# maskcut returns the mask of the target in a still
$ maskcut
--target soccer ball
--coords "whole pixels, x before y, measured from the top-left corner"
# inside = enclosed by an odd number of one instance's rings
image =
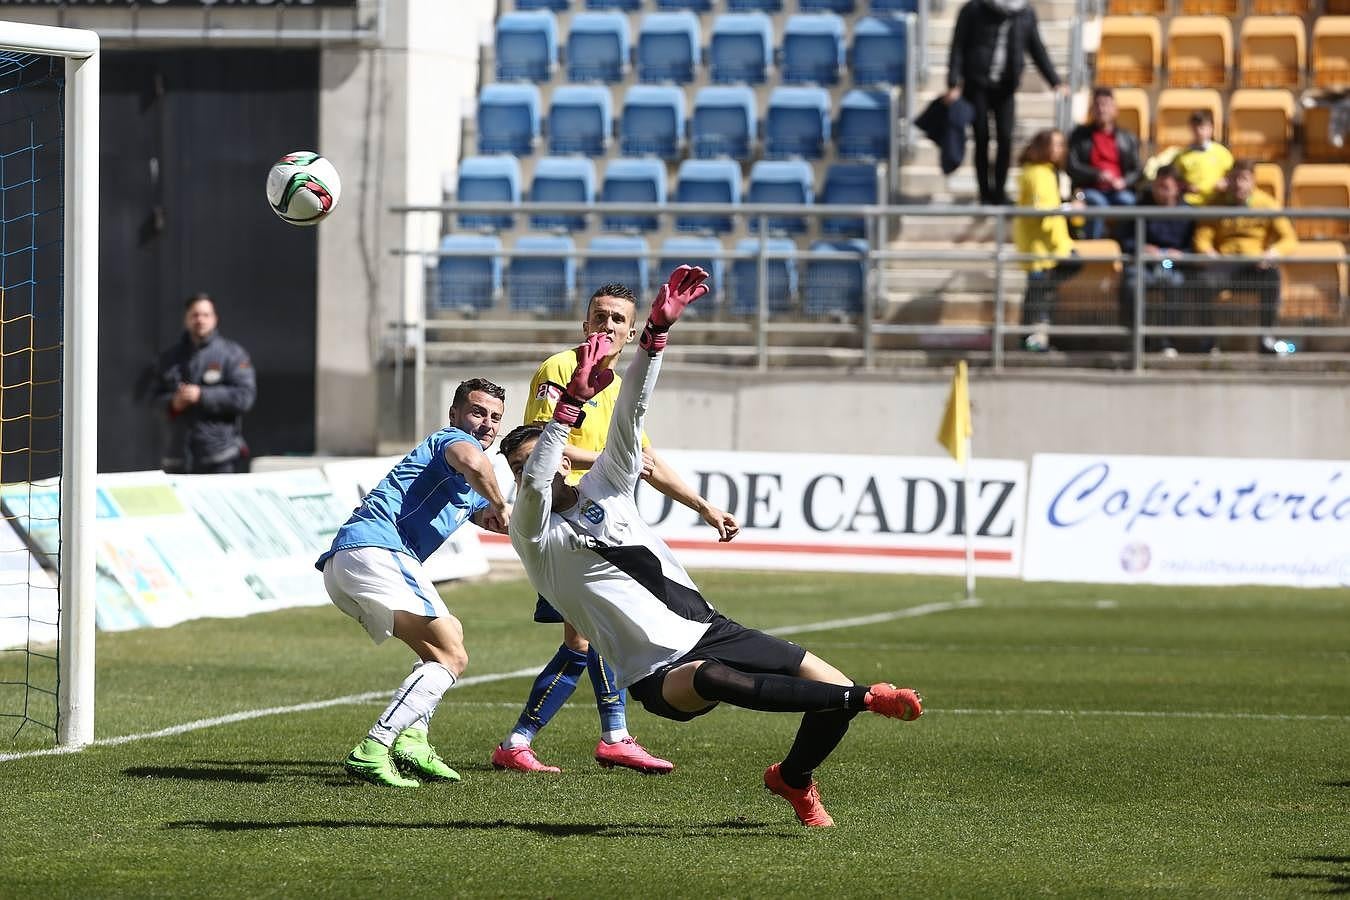
[[[297,151],[283,155],[271,168],[267,176],[266,189],[269,205],[280,218],[292,224],[306,226],[315,225],[332,212],[339,200],[341,188],[340,178],[336,169],[331,162],[319,154],[311,151]]]

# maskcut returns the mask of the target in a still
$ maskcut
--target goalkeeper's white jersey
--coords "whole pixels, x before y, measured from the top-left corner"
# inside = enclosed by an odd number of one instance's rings
[[[611,423],[604,451],[576,487],[580,497],[568,510],[552,510],[552,487],[570,431],[565,424],[548,422],[524,469],[511,516],[510,536],[534,588],[594,644],[615,671],[618,686],[625,687],[689,652],[704,635],[713,612],[667,545],[640,516],[633,496],[641,472],[640,425],[659,370],[659,358],[640,350],[628,368]]]

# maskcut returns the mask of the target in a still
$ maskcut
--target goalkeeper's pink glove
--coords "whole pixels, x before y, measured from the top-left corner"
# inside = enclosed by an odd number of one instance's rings
[[[659,352],[665,348],[669,327],[679,319],[687,306],[706,294],[709,289],[705,282],[710,274],[701,268],[682,264],[672,272],[667,282],[660,287],[641,337],[639,345],[650,353]]]
[[[603,364],[612,347],[612,340],[607,333],[595,332],[590,335],[584,344],[577,348],[578,364],[572,377],[555,407],[553,419],[572,428],[580,427],[585,417],[584,407],[586,402],[605,389],[614,380],[614,372]]]

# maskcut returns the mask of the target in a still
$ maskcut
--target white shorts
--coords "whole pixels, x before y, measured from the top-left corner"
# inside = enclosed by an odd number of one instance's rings
[[[358,620],[377,645],[393,635],[394,612],[400,610],[431,618],[445,617],[451,614],[417,558],[383,548],[361,547],[337,551],[325,564],[323,572],[325,587],[333,603],[346,614]]]

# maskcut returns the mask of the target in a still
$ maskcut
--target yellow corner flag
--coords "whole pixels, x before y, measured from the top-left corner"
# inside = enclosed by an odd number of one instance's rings
[[[970,408],[967,369],[966,361],[958,362],[953,378],[949,396],[937,439],[960,464],[966,462],[967,440],[973,433]]]

